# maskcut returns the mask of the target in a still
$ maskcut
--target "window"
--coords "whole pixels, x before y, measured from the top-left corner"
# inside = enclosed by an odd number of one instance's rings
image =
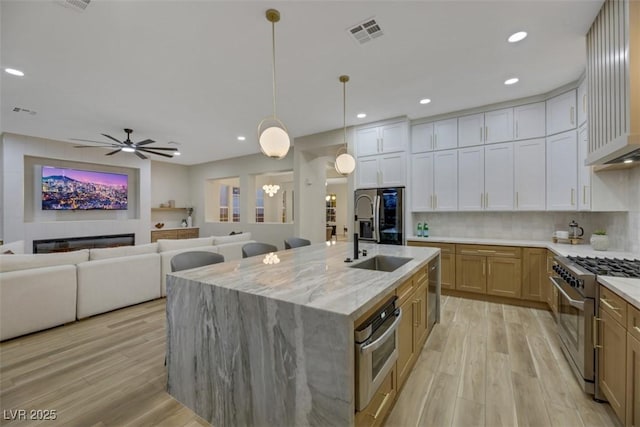
[[[228,202],[229,198],[228,195],[229,185],[220,185],[219,208],[219,222],[229,222],[229,209]]]
[[[240,222],[240,188],[238,187],[233,187],[233,199],[232,203],[233,209],[233,222]]]
[[[261,189],[257,189],[256,192],[256,198],[255,219],[256,223],[260,223],[264,222],[264,191]]]
[[[205,182],[205,220],[208,222],[220,222],[224,223],[235,222],[240,222],[240,181],[239,177],[233,177],[229,178],[210,179]]]
[[[336,223],[336,198],[337,200],[336,194],[329,194],[325,196],[326,204],[326,223]]]
[[[255,223],[293,223],[293,200],[294,194],[293,175],[293,171],[282,171],[280,172],[271,172],[254,175],[253,180],[255,195],[254,205],[250,207],[254,210]]]

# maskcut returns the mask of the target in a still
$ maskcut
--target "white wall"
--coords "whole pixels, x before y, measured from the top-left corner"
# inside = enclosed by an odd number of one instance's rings
[[[72,144],[51,140],[11,134],[3,134],[2,155],[2,227],[5,242],[24,240],[27,251],[31,251],[32,241],[39,239],[89,236],[130,233],[135,233],[136,245],[150,242],[150,162],[128,155],[105,156],[105,151],[100,149],[75,149]],[[131,208],[127,211],[101,212],[60,212],[41,215],[32,199],[36,191],[32,174],[33,167],[30,158],[48,159],[57,164],[70,164],[94,167],[98,170],[121,171],[130,175],[130,189],[132,173],[136,178],[135,199],[130,201]]]
[[[271,159],[259,154],[212,162],[191,166],[189,172],[189,179],[190,193],[194,203],[194,222],[200,226],[200,236],[219,235],[226,235],[233,231],[250,231],[254,240],[276,245],[280,249],[284,249],[284,239],[294,235],[294,224],[259,224],[255,223],[255,213],[253,209],[255,205],[255,182],[254,175],[270,172],[281,172],[293,170],[293,148],[284,159],[278,160]],[[225,223],[205,221],[205,193],[207,189],[206,182],[212,179],[223,178],[238,177],[240,182],[240,223]],[[300,217],[296,211],[295,216],[296,220]]]
[[[189,167],[187,166],[157,161],[151,161],[151,207],[158,207],[162,204],[167,204],[169,200],[175,200],[175,207],[187,207],[193,205],[189,189]],[[186,211],[163,212],[151,212],[151,223],[154,224],[161,222],[165,224],[165,228],[179,227],[182,221],[187,215]]]

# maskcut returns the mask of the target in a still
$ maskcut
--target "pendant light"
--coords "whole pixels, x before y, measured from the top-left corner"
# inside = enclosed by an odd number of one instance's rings
[[[337,172],[344,176],[348,175],[354,171],[356,164],[354,157],[348,153],[347,146],[346,116],[346,84],[349,80],[349,76],[345,75],[339,76],[339,81],[343,83],[343,118],[344,140],[344,147],[339,148],[335,162],[335,168]]]
[[[280,20],[280,12],[274,9],[270,9],[266,11],[266,18],[272,25],[272,74],[273,78],[272,82],[273,96],[273,115],[262,120],[258,126],[258,137],[261,150],[263,154],[269,157],[277,159],[282,159],[287,155],[290,145],[290,140],[286,126],[276,117],[276,73],[275,50],[275,23]]]

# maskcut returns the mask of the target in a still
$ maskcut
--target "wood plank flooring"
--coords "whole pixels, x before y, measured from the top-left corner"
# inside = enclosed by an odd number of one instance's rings
[[[442,323],[433,330],[387,422],[388,426],[617,426],[609,405],[598,404],[580,390],[561,352],[550,312],[451,297],[443,297]],[[166,371],[163,364],[165,348],[165,300],[161,299],[116,311],[6,342],[0,344],[0,425],[7,426],[201,426],[209,425],[166,393]],[[10,420],[9,410],[56,409],[57,420]]]
[[[591,397],[582,392],[560,348],[551,313],[546,311],[453,297],[442,296],[441,324],[436,325],[420,355],[413,372],[400,393],[397,402],[386,422],[386,427],[443,426],[553,426],[563,427],[620,426],[609,405],[594,402]]]

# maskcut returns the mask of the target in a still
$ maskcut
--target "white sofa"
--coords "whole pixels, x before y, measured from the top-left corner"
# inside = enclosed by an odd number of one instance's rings
[[[0,341],[70,322],[123,307],[147,301],[166,295],[166,274],[171,271],[170,264],[171,258],[178,253],[195,250],[204,250],[222,254],[227,261],[242,258],[241,249],[244,244],[252,242],[250,232],[232,236],[215,236],[204,238],[177,240],[161,240],[152,244],[106,248],[47,254],[18,254],[19,246],[13,246],[13,254],[0,254]]]

